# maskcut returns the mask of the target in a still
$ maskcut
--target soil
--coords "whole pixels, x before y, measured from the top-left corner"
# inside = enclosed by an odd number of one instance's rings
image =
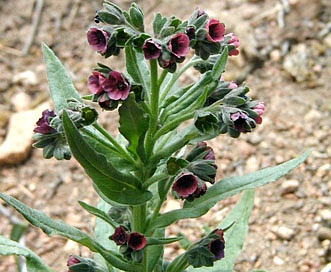
[[[224,22],[228,32],[233,32],[240,38],[240,55],[231,59],[225,74],[226,79],[245,83],[250,87],[253,98],[264,101],[266,106],[263,124],[250,134],[243,135],[238,139],[221,136],[209,142],[216,152],[219,178],[232,175],[239,175],[291,159],[311,147],[313,152],[304,163],[285,177],[272,184],[256,189],[254,208],[249,223],[249,232],[242,251],[237,260],[236,271],[249,271],[253,269],[289,272],[319,271],[331,261],[331,89],[330,81],[331,69],[331,6],[329,1],[292,0],[286,1],[259,0],[205,1],[142,0],[137,2],[145,12],[147,22],[151,21],[155,12],[161,12],[167,16],[173,15],[186,20],[196,6]],[[102,7],[102,0],[81,1],[77,0],[45,1],[38,28],[31,47],[26,55],[22,53],[31,34],[33,17],[37,1],[29,0],[4,1],[0,1],[0,70],[0,136],[3,140],[7,133],[8,120],[13,113],[21,108],[32,108],[44,101],[49,101],[47,82],[40,47],[42,42],[50,46],[68,69],[76,87],[81,94],[87,94],[86,79],[97,62],[111,63],[112,67],[122,69],[123,63],[120,58],[106,61],[91,50],[86,41],[86,31],[93,22],[95,11]],[[93,204],[98,202],[89,180],[75,160],[61,161],[43,159],[41,150],[30,150],[27,160],[11,165],[0,165],[0,191],[13,196],[56,219],[60,219],[87,232],[93,228],[93,218],[78,205],[77,199]],[[29,227],[25,236],[26,245],[41,256],[56,271],[66,271],[66,261],[69,254],[91,255],[86,249],[59,237],[48,237],[35,227]],[[238,200],[236,195],[220,203],[200,219],[180,221],[169,229],[170,233],[184,232],[194,239],[204,226],[214,227]],[[101,122],[111,133],[116,134],[116,112],[100,114]],[[13,257],[0,257],[0,271],[16,272]],[[8,237],[11,226],[8,218],[1,214],[0,233]],[[173,246],[166,249],[166,257],[173,258],[181,250]],[[128,7],[130,2],[118,0],[120,7]],[[170,205],[178,205],[177,201],[171,200]],[[18,216],[13,210],[12,215]]]

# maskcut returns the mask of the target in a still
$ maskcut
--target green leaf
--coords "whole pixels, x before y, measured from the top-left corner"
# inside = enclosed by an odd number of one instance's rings
[[[45,214],[37,210],[30,208],[18,200],[10,196],[0,193],[0,197],[9,205],[16,209],[20,213],[33,225],[43,230],[46,234],[50,236],[55,235],[60,235],[64,237],[74,241],[88,248],[93,252],[97,252],[101,254],[105,260],[110,263],[114,266],[120,269],[130,271],[141,271],[140,265],[131,264],[127,263],[116,251],[106,249],[98,243],[85,233],[74,227],[67,225],[61,220],[54,220],[49,217]]]
[[[141,84],[145,92],[149,91],[150,87],[150,72],[148,67],[144,59],[144,56],[142,52],[138,52],[132,45],[125,46],[126,67],[127,71],[132,78],[135,82],[137,84]]]
[[[0,255],[8,256],[9,255],[17,255],[24,256],[26,259],[26,263],[28,272],[53,272],[53,270],[46,265],[34,252],[18,243],[7,238],[1,235],[0,236]]]
[[[104,155],[96,152],[80,133],[71,120],[65,111],[63,114],[63,125],[68,143],[73,154],[77,160],[92,179],[95,186],[108,198],[121,204],[136,205],[142,204],[149,200],[153,196],[149,191],[143,190],[138,187],[140,182],[134,175],[122,173],[118,170],[108,161],[106,159]]]
[[[216,183],[207,190],[206,194],[197,199],[192,202],[185,202],[183,208],[171,211],[160,215],[150,227],[152,229],[167,226],[180,219],[189,218],[194,218],[199,217],[206,213],[218,202],[226,198],[236,194],[244,190],[259,187],[276,180],[285,175],[300,164],[307,158],[311,151],[310,150],[305,152],[296,158],[293,159],[276,166],[265,168],[255,172],[249,173],[243,176],[238,176],[225,178]]]
[[[118,248],[115,243],[114,243],[109,240],[109,236],[114,232],[114,229],[111,224],[109,224],[104,220],[100,217],[96,218],[94,233],[94,239],[105,248],[109,250],[118,251]],[[101,255],[97,253],[97,254],[94,255],[93,259],[99,264],[103,264],[103,266],[107,267],[109,272],[114,272],[118,271],[118,270],[110,265]],[[105,213],[112,207],[103,200],[101,198],[96,208],[104,213]]]
[[[158,266],[158,262],[160,267],[162,264],[163,258],[164,246],[161,244],[157,245],[150,245],[144,249],[147,254],[148,258],[148,267],[147,271],[157,271],[156,268]],[[165,233],[164,229],[158,229],[154,232],[153,236],[163,236],[166,234]]]
[[[78,201],[79,204],[88,212],[94,215],[110,225],[114,228],[117,227],[117,223],[114,221],[103,211],[82,201]]]
[[[34,209],[30,208],[18,200],[10,196],[0,193],[0,198],[2,198],[6,203],[14,208],[21,214],[33,225],[42,229],[46,234],[50,236],[55,235],[60,235],[83,245],[89,248],[93,252],[97,251],[95,246],[95,242],[86,234],[78,229],[67,225],[62,221],[58,220],[54,220],[49,217],[45,214],[41,212]]]
[[[76,90],[69,76],[64,67],[60,61],[55,55],[53,51],[46,45],[42,43],[42,49],[44,58],[46,65],[46,71],[49,84],[50,91],[50,95],[53,101],[55,110],[57,114],[63,109],[67,107],[67,99],[74,99],[78,101],[83,102],[80,96]]]
[[[146,132],[148,128],[148,122],[149,118],[144,113],[138,106],[135,100],[135,96],[132,92],[119,109],[120,120],[119,121],[119,131],[129,142],[128,150],[129,150],[135,154],[137,154],[137,148],[139,144],[139,140]]]
[[[232,271],[235,264],[236,259],[242,249],[243,244],[248,231],[248,222],[251,211],[254,205],[254,191],[255,190],[251,189],[244,192],[241,198],[235,206],[221,223],[216,227],[219,228],[224,229],[230,225],[233,224],[231,227],[224,232],[225,248],[225,257],[220,260],[215,262],[212,268],[204,268],[194,269],[190,267],[187,272],[201,272],[205,271],[214,272],[221,272]]]

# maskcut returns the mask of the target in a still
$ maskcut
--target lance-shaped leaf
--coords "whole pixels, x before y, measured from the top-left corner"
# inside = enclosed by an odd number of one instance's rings
[[[104,247],[85,233],[74,227],[67,225],[61,220],[54,220],[52,219],[42,212],[31,208],[27,206],[23,203],[13,197],[0,193],[0,198],[2,198],[6,203],[14,208],[21,214],[33,225],[43,230],[46,234],[50,236],[55,235],[59,235],[74,241],[80,244],[89,248],[93,252],[100,253],[105,260],[112,265],[116,267],[125,271],[141,271],[141,266],[139,265],[127,263],[120,254],[112,250],[105,249]]]
[[[46,265],[34,252],[18,243],[7,238],[1,235],[0,236],[0,255],[8,256],[9,255],[17,255],[24,256],[26,259],[26,265],[28,272],[53,272],[53,270]]]
[[[55,112],[58,114],[62,109],[66,108],[68,99],[74,99],[78,101],[83,102],[80,96],[76,90],[67,72],[64,67],[60,61],[51,49],[46,45],[42,43],[42,49],[44,58],[46,65],[46,71],[49,84],[50,94],[54,104]]]
[[[126,67],[127,71],[132,78],[135,82],[136,83],[142,85],[142,86],[146,92],[150,89],[150,74],[149,69],[144,59],[144,56],[142,52],[137,52],[139,51],[135,50],[131,43],[125,47]]]
[[[171,211],[160,215],[150,227],[152,229],[167,226],[180,219],[189,218],[194,218],[199,217],[206,213],[218,202],[226,198],[236,194],[244,190],[259,187],[276,180],[285,175],[300,164],[307,158],[311,151],[306,151],[298,157],[273,167],[269,167],[255,172],[249,173],[243,176],[228,177],[221,180],[210,187],[204,195],[192,202],[185,202],[183,208]]]
[[[206,271],[215,272],[223,272],[232,271],[237,257],[241,251],[246,236],[248,231],[248,222],[250,215],[252,209],[254,205],[254,190],[251,189],[244,192],[240,199],[230,212],[225,218],[217,227],[218,228],[225,229],[230,226],[224,233],[225,247],[225,257],[222,259],[214,263],[213,267],[207,268],[205,267],[201,268],[197,268],[189,267],[186,272],[202,272]]]
[[[119,130],[124,137],[130,142],[128,148],[132,153],[137,153],[137,148],[139,144],[139,140],[146,132],[148,128],[148,117],[144,113],[138,106],[135,100],[135,96],[132,92],[119,109],[120,120],[119,121]]]
[[[140,182],[136,177],[128,173],[123,173],[118,170],[108,161],[106,159],[104,155],[96,152],[80,133],[71,120],[65,111],[63,114],[63,125],[68,143],[73,154],[77,160],[91,178],[95,186],[107,197],[112,200],[121,204],[136,205],[142,204],[149,200],[153,196],[149,191],[145,191],[139,188]]]

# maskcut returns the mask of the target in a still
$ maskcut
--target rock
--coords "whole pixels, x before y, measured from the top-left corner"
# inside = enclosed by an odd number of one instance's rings
[[[31,103],[31,97],[27,94],[24,92],[17,92],[19,93],[15,93],[11,98],[11,103],[13,106],[15,111],[17,112],[30,109]]]
[[[331,222],[331,210],[329,209],[321,209],[323,210],[319,210],[321,211],[319,212],[322,219],[323,220],[327,222]]]
[[[295,236],[296,232],[294,229],[284,226],[276,226],[272,228],[272,231],[279,239],[284,240],[290,240]]]
[[[316,173],[316,176],[321,178],[331,174],[331,164],[325,164],[321,166],[317,169]]]
[[[320,272],[331,272],[331,263],[328,264],[323,268],[322,269]]]
[[[273,263],[276,265],[284,265],[285,263],[285,261],[279,257],[277,256],[276,255],[273,259]]]
[[[317,231],[317,236],[320,241],[329,240],[331,240],[331,228],[324,227],[320,227]]]
[[[4,141],[0,146],[0,165],[9,164],[16,164],[26,159],[28,156],[31,149],[33,130],[37,121],[41,116],[43,110],[50,107],[49,103],[45,103],[32,110],[23,111],[13,114],[10,118],[8,128],[8,132]]]
[[[296,192],[298,189],[300,184],[298,180],[293,180],[294,179],[290,180],[285,180],[281,185],[281,195],[284,195]]]
[[[283,64],[283,68],[298,82],[309,82],[309,84],[316,82],[318,76],[314,72],[313,67],[315,63],[315,60],[313,56],[312,49],[307,45],[302,43],[294,46],[289,54],[285,56]]]
[[[25,71],[15,75],[13,78],[13,83],[20,83],[24,85],[29,85],[34,86],[38,84],[38,80],[36,74],[32,71],[28,70],[26,71]]]

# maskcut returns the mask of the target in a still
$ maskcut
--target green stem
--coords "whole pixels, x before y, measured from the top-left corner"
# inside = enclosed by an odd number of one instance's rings
[[[157,60],[153,59],[154,60],[150,60],[151,81],[150,102],[150,115],[149,128],[146,135],[145,142],[145,150],[147,158],[151,156],[154,145],[153,136],[155,132],[157,129],[158,122],[159,106],[159,95],[158,74],[158,67]]]
[[[152,235],[152,232],[155,230],[153,229],[150,230],[149,227],[150,222],[154,222],[159,214],[161,208],[163,204],[166,199],[168,191],[169,191],[172,184],[173,179],[171,179],[169,178],[166,182],[165,180],[166,186],[165,184],[165,189],[162,196],[158,201],[155,208],[154,207],[153,213],[149,219],[148,220],[148,224],[146,228],[146,235]]]
[[[172,76],[170,80],[166,86],[165,87],[161,94],[160,101],[164,101],[170,90],[173,85],[186,70],[194,65],[200,61],[201,61],[198,57],[194,56],[178,70],[178,72],[172,74]]]
[[[172,263],[168,265],[166,272],[180,272],[185,270],[189,265],[187,261],[186,253],[183,254],[175,258]]]
[[[121,157],[123,157],[128,161],[134,165],[137,166],[137,163],[130,155],[113,137],[101,126],[97,123],[93,124],[93,127],[99,131],[106,139],[110,141],[112,145],[116,148],[119,154],[121,154]]]
[[[163,126],[155,133],[154,138],[157,139],[161,136],[169,132],[169,131],[178,127],[178,125],[185,121],[190,119],[193,118],[194,114],[195,113],[191,111],[190,113],[184,114],[178,118],[171,121],[167,123]]]
[[[165,78],[168,73],[169,72],[165,69],[164,68],[158,80],[158,86],[160,87],[162,84]]]
[[[145,221],[147,216],[146,213],[146,204],[142,204],[144,205],[135,206],[134,205],[132,209],[133,225],[132,230],[136,232],[143,233],[144,233],[145,225]]]

